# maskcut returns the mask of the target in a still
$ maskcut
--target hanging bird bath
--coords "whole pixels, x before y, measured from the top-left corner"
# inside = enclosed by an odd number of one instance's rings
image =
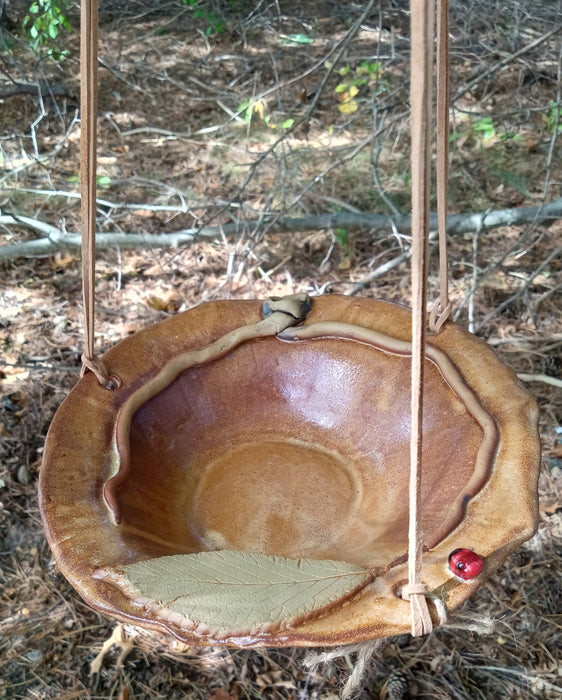
[[[410,425],[411,313],[402,307],[382,302],[333,295],[306,300],[269,302],[264,309],[258,301],[223,301],[204,304],[124,340],[102,357],[113,376],[113,389],[103,389],[91,372],[83,377],[59,409],[48,434],[40,478],[40,506],[50,544],[62,572],[91,606],[120,620],[171,633],[187,643],[286,646],[335,645],[409,632],[409,606],[399,593],[407,581],[408,485]],[[448,611],[457,608],[537,526],[536,484],[539,460],[536,403],[486,344],[451,322],[427,340],[425,367],[421,517],[424,542],[423,581],[430,593],[430,613],[438,620],[431,597]],[[320,562],[335,568],[333,578],[348,577],[347,584],[306,605],[269,610],[250,580],[241,585],[234,616],[217,604],[210,619],[201,619],[196,594],[185,595],[172,586],[164,593],[145,588],[140,562],[171,562],[170,576],[176,580],[193,566],[198,571],[207,553],[220,559],[234,553],[248,570],[271,562],[276,569]],[[463,550],[478,560],[464,571]],[[204,595],[218,582],[207,579]]]
[[[432,5],[421,0],[412,3],[412,193],[412,313],[397,305],[334,295],[310,299],[304,295],[266,301],[226,301],[203,304],[122,341],[99,359],[94,353],[95,205],[97,1],[84,0],[82,15],[82,197],[84,298],[86,330],[85,374],[58,411],[49,430],[40,476],[39,503],[48,539],[60,569],[91,606],[120,620],[171,633],[186,643],[249,646],[336,646],[403,633],[424,634],[462,603],[536,527],[539,453],[536,403],[487,345],[446,319],[451,310],[446,291],[446,256],[443,249],[439,319],[429,320],[435,334],[425,334],[429,192]],[[446,219],[447,148],[438,154],[440,220]],[[441,146],[448,144],[447,100],[438,118]],[[441,41],[441,66],[446,68],[446,42]]]

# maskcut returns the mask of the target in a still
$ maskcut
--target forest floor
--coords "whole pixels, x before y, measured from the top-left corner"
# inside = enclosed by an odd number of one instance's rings
[[[141,328],[214,298],[261,298],[293,292],[355,294],[410,304],[409,235],[395,228],[342,226],[285,231],[274,227],[278,218],[369,212],[389,215],[409,211],[408,61],[410,19],[404,3],[340,3],[330,1],[191,3],[134,1],[102,3],[100,22],[98,233],[142,233],[148,245],[129,250],[111,244],[98,252],[96,282],[96,342],[99,353]],[[196,648],[127,628],[128,643],[112,645],[91,669],[105,642],[122,634],[116,623],[89,608],[60,573],[46,541],[37,502],[37,483],[46,433],[57,407],[78,379],[84,343],[79,250],[69,246],[38,256],[21,255],[1,261],[0,325],[0,698],[196,698],[218,700],[253,698],[338,698],[357,660],[354,651],[312,671],[304,666],[309,650]],[[426,638],[392,637],[375,653],[357,696],[361,698],[553,698],[562,696],[562,391],[561,247],[562,218],[470,231],[450,237],[451,295],[457,321],[488,341],[523,378],[539,405],[543,459],[539,483],[539,527],[536,535],[516,551],[459,612],[459,625],[437,629]],[[476,0],[451,3],[452,116],[449,212],[459,214],[541,206],[562,198],[559,134],[562,130],[560,3]],[[58,41],[69,51],[64,60],[38,60],[21,39],[4,31],[0,69],[0,249],[38,239],[50,231],[79,232],[78,18],[74,6],[68,17],[75,30]],[[233,224],[238,233],[213,233],[177,247],[148,248],[152,236]],[[7,3],[16,27],[21,24],[20,3]],[[49,84],[41,96],[13,86]],[[438,279],[432,272],[429,293],[434,298]]]

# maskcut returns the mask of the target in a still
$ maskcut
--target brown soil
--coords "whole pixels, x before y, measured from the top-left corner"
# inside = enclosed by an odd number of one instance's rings
[[[409,26],[405,3],[384,3],[380,16],[376,4],[352,39],[327,60],[337,62],[321,93],[328,51],[345,38],[365,6],[319,0],[300,3],[201,2],[197,18],[189,4],[135,1],[102,3],[100,41],[99,198],[99,232],[141,232],[149,236],[199,226],[254,220],[267,211],[299,216],[350,210],[388,213],[388,200],[407,213],[409,205],[407,91]],[[76,252],[62,251],[43,258],[17,258],[2,264],[0,315],[0,698],[337,698],[356,660],[353,653],[311,672],[303,666],[306,650],[185,649],[175,642],[132,630],[132,647],[111,647],[93,675],[90,666],[116,625],[88,608],[60,574],[46,543],[37,506],[36,485],[46,433],[55,410],[77,379],[83,345],[80,262]],[[539,403],[544,460],[540,481],[540,525],[537,535],[517,551],[462,610],[462,621],[494,619],[493,630],[446,627],[424,639],[396,638],[380,648],[370,663],[360,697],[479,698],[553,698],[562,695],[561,623],[562,465],[560,389],[546,382],[561,376],[560,247],[561,220],[458,236],[451,239],[451,297],[460,321],[494,344],[500,355],[520,373],[542,376],[528,385]],[[458,213],[537,205],[560,198],[560,32],[517,58],[507,59],[560,23],[560,7],[551,2],[475,0],[452,7],[452,94],[478,75],[482,79],[455,100],[449,211]],[[97,267],[96,341],[100,352],[141,328],[208,299],[263,297],[295,291],[348,293],[374,269],[409,247],[409,238],[387,231],[315,230],[291,234],[269,232],[203,240],[176,249],[99,252]],[[73,32],[62,39],[71,51],[65,61],[38,61],[19,38],[0,59],[0,87],[42,80],[66,88],[67,96],[15,95],[2,99],[0,214],[33,217],[69,231],[79,231],[79,156],[77,35]],[[409,304],[409,271],[405,261],[361,289],[361,295]],[[0,229],[3,246],[40,236],[39,232],[12,223]],[[357,108],[347,114],[339,84],[358,80]],[[404,674],[408,695],[391,695],[397,669]],[[363,82],[362,64],[378,64],[378,78]],[[7,3],[14,24],[21,22],[21,3]],[[373,141],[373,116],[385,130]],[[373,182],[373,161],[384,193]],[[434,296],[438,281],[431,275],[429,295]],[[69,20],[79,27],[74,4]],[[245,105],[255,101],[251,119]]]

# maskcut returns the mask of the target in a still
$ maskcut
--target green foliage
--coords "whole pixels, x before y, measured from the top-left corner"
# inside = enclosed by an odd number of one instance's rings
[[[292,34],[290,35],[281,35],[281,43],[285,45],[303,45],[312,44],[314,40],[306,35],[302,34]]]
[[[273,129],[277,129],[279,128],[285,130],[290,130],[294,125],[296,121],[292,118],[288,118],[284,120],[280,125],[272,121],[271,115],[266,115],[264,118],[264,122],[269,128]]]
[[[383,69],[380,62],[377,61],[373,62],[364,62],[352,69],[350,66],[344,66],[337,73],[344,79],[336,86],[335,91],[339,96],[341,103],[338,109],[345,114],[350,114],[358,110],[358,104],[355,98],[359,93],[361,87],[372,83],[376,83],[376,94],[378,95],[384,92],[388,89],[388,81],[382,77]]]
[[[336,228],[335,233],[336,240],[337,240],[343,249],[344,253],[348,254],[350,250],[350,245],[348,231],[343,228]]]
[[[558,133],[562,133],[562,107],[556,101],[551,101],[549,104],[550,109],[549,113],[545,116],[545,120],[547,128],[550,133],[554,133],[555,129]]]
[[[452,133],[449,138],[450,144],[466,137],[467,132],[470,133],[484,144],[488,146],[492,146],[498,142],[514,141],[519,142],[524,141],[523,135],[514,131],[502,130],[492,117],[482,117],[473,122],[469,119],[459,126],[458,130]]]
[[[206,26],[205,31],[205,35],[209,37],[215,34],[220,34],[224,32],[227,26],[226,22],[212,10],[208,9],[201,0],[183,0],[183,3],[193,8],[194,8],[193,15],[194,19],[201,19]]]
[[[110,187],[112,182],[112,180],[109,176],[99,175],[97,177],[97,185],[101,188],[106,189]]]
[[[267,108],[266,103],[260,99],[258,100],[244,100],[239,106],[237,111],[248,125],[251,125],[255,116],[259,116],[269,129],[280,129],[287,130],[292,128],[295,123],[295,119],[289,117],[279,124],[273,121],[271,115],[267,113]]]
[[[472,129],[485,141],[492,139],[496,134],[496,130],[493,118],[489,117],[483,117],[477,121],[472,125]]]
[[[27,34],[30,47],[40,57],[46,56],[59,61],[64,59],[69,54],[68,50],[61,50],[58,45],[59,35],[62,29],[72,32],[72,28],[65,13],[67,6],[67,0],[35,0],[31,4],[23,22],[23,27]]]
[[[265,106],[262,100],[244,100],[239,106],[237,110],[247,124],[251,124],[255,113],[264,118],[265,114]]]

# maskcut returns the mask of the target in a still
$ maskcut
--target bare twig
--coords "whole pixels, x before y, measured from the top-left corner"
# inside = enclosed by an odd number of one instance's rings
[[[474,332],[474,321],[475,317],[474,312],[475,290],[477,289],[478,275],[478,261],[479,247],[480,227],[478,227],[473,234],[473,245],[472,276],[472,283],[471,288],[472,292],[469,297],[468,322],[468,328],[470,332]]]
[[[495,346],[514,343],[515,344],[531,342],[548,343],[553,342],[562,341],[562,333],[561,335],[539,336],[529,336],[506,338],[494,338],[488,339],[487,343],[490,345]]]
[[[485,317],[476,328],[476,332],[480,332],[489,322],[493,318],[499,314],[519,297],[531,285],[533,281],[540,273],[547,266],[554,260],[562,255],[562,246],[559,246],[548,256],[519,289],[515,293],[505,300]]]
[[[543,203],[548,196],[552,174],[552,166],[558,137],[560,129],[560,108],[554,110],[554,122],[552,125],[552,135],[550,143],[546,166],[545,180],[543,198]],[[562,99],[562,41],[561,39],[559,49],[557,71],[557,83],[556,104],[560,106]]]
[[[29,228],[39,231],[45,234],[49,237],[60,233],[58,228],[38,219],[22,216],[2,215],[0,218],[0,225],[4,225],[4,226],[16,224],[22,224]],[[13,246],[4,246],[5,249]]]
[[[306,78],[311,75],[324,66],[337,51],[338,55],[341,47],[345,48],[348,44],[347,38],[349,34],[355,35],[368,13],[363,12],[359,21],[354,24],[342,39],[333,45],[326,54],[317,61],[309,68],[300,73],[296,76],[266,89],[254,97],[256,102],[293,84],[302,82]],[[369,11],[374,2],[370,2],[368,8]],[[315,103],[313,102],[311,106],[313,107]]]
[[[534,208],[534,215],[529,217],[525,220],[520,220],[519,224],[530,223],[530,226],[524,231],[512,245],[507,248],[496,261],[488,266],[483,273],[477,276],[477,281],[473,278],[472,283],[469,290],[461,302],[457,304],[454,316],[454,321],[458,320],[463,309],[472,299],[478,287],[482,286],[485,280],[496,271],[501,268],[507,258],[508,258],[516,252],[519,258],[536,226],[542,221],[542,214],[545,207],[551,205],[545,205],[543,200],[538,207]],[[486,224],[486,228],[492,228],[489,224],[490,220],[487,218],[490,214],[494,218],[492,210],[487,210],[484,215],[479,218],[479,221]],[[527,247],[527,250],[531,247],[536,244],[536,240]],[[523,208],[525,209],[530,212],[530,208]],[[477,226],[474,230],[480,230]]]
[[[382,143],[380,139],[380,134],[384,128],[385,114],[379,120],[379,110],[377,104],[377,100],[375,95],[373,102],[373,124],[374,140],[371,160],[373,168],[372,172],[375,186],[380,196],[392,213],[396,216],[401,216],[402,212],[388,194],[382,184],[379,173],[379,161],[382,150]]]
[[[62,149],[66,147],[68,141],[75,126],[79,123],[78,110],[75,110],[74,116],[72,120],[61,140],[49,153],[42,154],[35,158],[31,158],[19,166],[12,169],[6,169],[6,173],[0,178],[0,185],[9,180],[15,178],[23,171],[35,165],[47,162],[59,154]]]
[[[472,79],[458,90],[453,99],[454,100],[458,99],[468,92],[485,79],[521,56],[545,42],[552,36],[559,32],[562,28],[562,24],[559,24],[529,44],[498,62],[493,65]]]
[[[106,207],[115,210],[125,209],[132,211],[141,210],[158,212],[185,213],[192,211],[192,207],[185,203],[180,205],[163,205],[153,204],[117,202],[98,197],[96,201],[97,207]],[[44,190],[32,188],[17,188],[17,192],[24,193],[35,194],[47,197],[56,197],[80,200],[81,196],[80,192],[74,192],[63,190]],[[210,206],[198,202],[197,207]],[[11,190],[6,188],[5,193]]]
[[[151,134],[168,139],[189,139],[195,136],[217,132],[224,127],[221,125],[211,126],[192,131],[174,131],[157,127],[145,126],[122,131],[114,121],[115,120],[109,119],[118,132],[120,136],[128,136],[144,134]]]
[[[562,379],[560,379],[543,374],[532,374],[518,373],[517,375],[519,379],[525,382],[536,382],[545,383],[562,389]]]
[[[511,675],[523,678],[527,684],[530,681],[535,680],[537,684],[541,684],[544,689],[555,691],[558,693],[562,693],[562,687],[553,684],[547,681],[542,677],[536,676],[529,673],[526,669],[522,670],[513,668],[486,666],[482,665],[477,667],[479,671],[485,670],[495,672],[501,676],[502,674]]]
[[[336,47],[337,51],[333,64],[325,74],[310,104],[307,109],[307,119],[310,118],[337,64],[341,59],[348,47],[350,43],[357,33],[368,16],[374,3],[374,0],[370,0],[365,9],[361,15],[339,43]]]
[[[35,372],[59,371],[76,373],[80,373],[82,367],[78,366],[74,367],[70,366],[55,364],[45,364],[42,360],[41,363],[37,362],[17,363],[6,363],[2,362],[2,367],[8,367],[25,369],[29,369]]]
[[[544,292],[537,298],[532,301],[529,306],[530,316],[533,317],[535,316],[540,305],[545,301],[551,296],[562,292],[562,283],[553,286],[548,289]]]
[[[371,156],[372,168],[372,172],[375,186],[381,197],[393,215],[400,216],[402,213],[399,208],[393,200],[388,194],[382,184],[379,172],[379,161],[383,146],[380,136],[383,130],[386,113],[382,111],[382,117],[379,118],[379,101],[376,87],[379,82],[379,76],[377,76],[372,97],[372,118],[374,138]],[[379,32],[376,61],[380,63],[381,49],[381,32]],[[379,23],[381,27],[383,26],[382,3],[379,3]]]
[[[375,279],[377,279],[407,260],[411,257],[411,251],[407,249],[407,251],[379,266],[372,271],[359,282],[355,284],[349,292],[346,293],[349,295],[355,295],[363,289]]]

